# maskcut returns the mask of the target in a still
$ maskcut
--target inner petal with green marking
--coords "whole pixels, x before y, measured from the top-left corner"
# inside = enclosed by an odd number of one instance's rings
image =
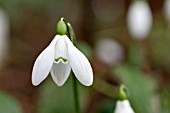
[[[61,59],[64,63],[65,62],[69,61],[65,58],[61,57],[57,58],[54,59],[54,60],[56,63],[60,61]]]

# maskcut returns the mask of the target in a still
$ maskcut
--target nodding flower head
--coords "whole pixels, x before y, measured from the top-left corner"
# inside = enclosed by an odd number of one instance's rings
[[[92,85],[93,81],[93,73],[92,68],[88,60],[82,52],[81,52],[75,47],[66,34],[67,27],[65,24],[63,19],[62,19],[58,22],[57,27],[57,34],[52,41],[47,47],[46,49],[42,51],[42,52],[37,58],[34,64],[32,74],[32,81],[33,85],[37,86],[38,85],[47,77],[50,72],[54,81],[58,86],[62,86],[68,78],[70,74],[71,68],[76,77],[83,85],[88,86]]]

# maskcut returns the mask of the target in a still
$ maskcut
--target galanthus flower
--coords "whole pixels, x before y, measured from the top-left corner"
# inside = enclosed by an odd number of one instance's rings
[[[125,90],[125,85],[121,85],[119,92],[118,99],[116,103],[115,109],[114,113],[135,113],[130,104],[129,100],[127,99],[126,88]]]
[[[52,77],[52,78],[54,81],[58,86],[62,86],[68,78],[70,74],[71,68],[76,77],[83,85],[88,86],[92,85],[93,79],[93,75],[92,68],[88,60],[82,52],[81,52],[75,47],[66,34],[67,30],[67,29],[66,25],[62,19],[58,22],[57,27],[57,34],[47,48],[39,55],[34,64],[32,74],[32,82],[34,86],[38,85],[47,77],[50,72]]]
[[[118,100],[116,103],[115,112],[113,113],[135,113],[132,108],[128,100],[127,99],[122,101]]]
[[[138,1],[138,0],[133,2],[132,3],[129,8],[127,16],[127,19],[128,29],[133,38],[138,39],[142,39],[146,38],[150,31],[152,26],[152,13],[148,4],[147,1],[142,0]]]

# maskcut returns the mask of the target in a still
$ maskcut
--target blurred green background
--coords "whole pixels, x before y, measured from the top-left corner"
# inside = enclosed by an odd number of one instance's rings
[[[153,23],[151,31],[146,38],[142,40],[138,40],[132,37],[128,31],[126,18],[128,9],[132,1],[128,0],[0,0],[0,10],[3,14],[0,13],[0,18],[4,18],[6,26],[2,26],[0,29],[5,32],[4,39],[0,39],[0,54],[0,113],[75,113],[74,108],[74,100],[72,82],[72,75],[62,87],[58,87],[52,80],[50,76],[37,87],[33,87],[31,80],[31,73],[34,61],[41,51],[46,47],[56,34],[56,23],[62,16],[71,23],[75,31],[78,42],[78,47],[87,57],[91,63],[94,73],[94,84],[90,87],[85,87],[79,83],[79,93],[82,113],[113,113],[117,96],[119,85],[123,83],[127,86],[129,98],[132,106],[136,113],[170,113],[170,29],[169,22],[167,21],[163,12],[165,0],[148,0],[153,16]],[[3,43],[6,46],[1,46]]]

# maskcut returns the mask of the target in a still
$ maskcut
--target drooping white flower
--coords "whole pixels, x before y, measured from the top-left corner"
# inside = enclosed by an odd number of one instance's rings
[[[123,48],[119,43],[112,39],[106,38],[99,40],[96,44],[95,48],[96,50],[96,56],[104,63],[109,64],[107,65],[119,64],[123,59],[124,53]]]
[[[84,55],[83,53],[82,53],[77,49],[66,35],[56,35],[52,41],[49,45],[38,57],[35,62],[32,73],[32,82],[35,86],[39,84],[48,76],[49,72],[50,72],[52,77],[54,81],[58,86],[62,86],[68,78],[71,70],[72,69],[76,77],[82,84],[86,86],[90,86],[92,84],[93,80],[93,74],[91,66],[88,60]]]
[[[164,13],[166,18],[169,23],[170,21],[170,0],[165,0],[164,5]]]
[[[115,109],[114,113],[135,113],[130,104],[128,100],[127,99],[122,101],[118,100],[116,103]]]
[[[131,4],[127,15],[127,19],[128,29],[133,38],[138,39],[142,39],[146,38],[146,37],[149,33],[151,29],[152,23],[152,14],[149,6],[147,2],[143,0],[139,0],[141,1],[135,1]]]

